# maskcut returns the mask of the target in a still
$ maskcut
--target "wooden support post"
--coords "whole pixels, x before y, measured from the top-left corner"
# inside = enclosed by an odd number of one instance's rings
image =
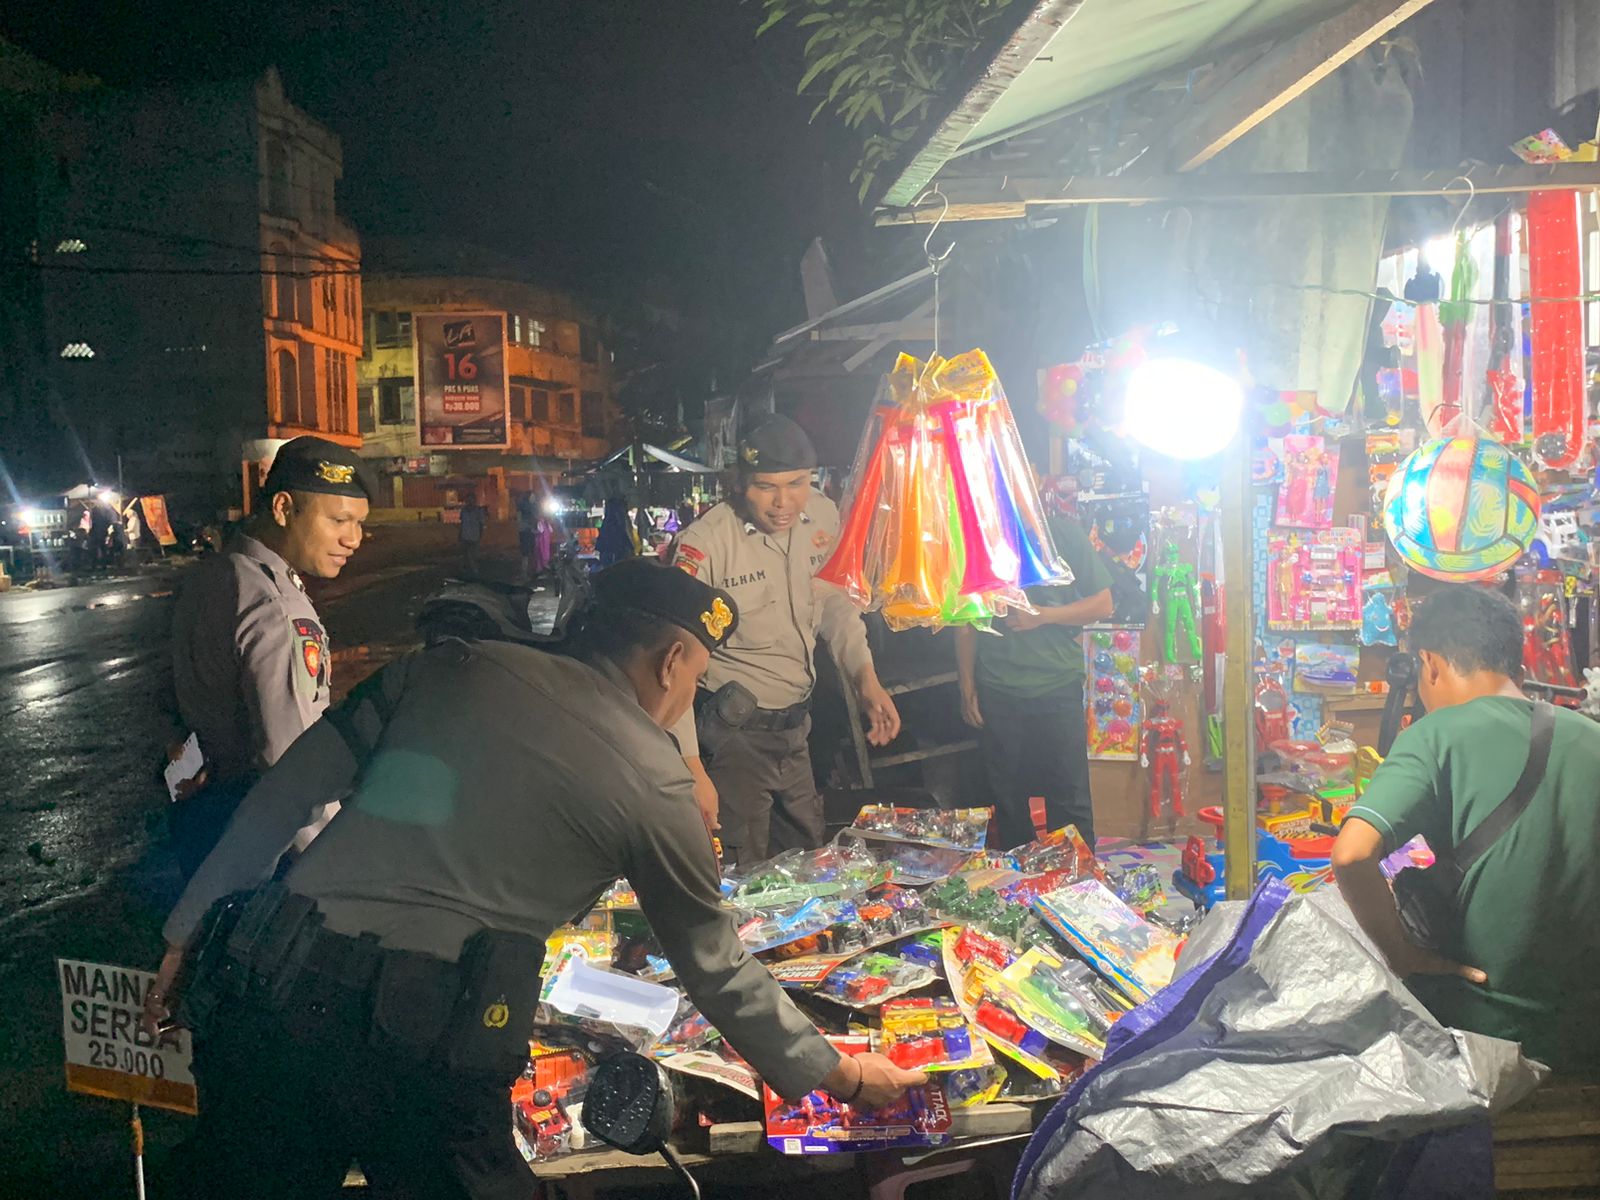
[[[1228,899],[1245,899],[1252,893],[1255,877],[1255,780],[1253,702],[1254,614],[1253,513],[1251,458],[1251,438],[1242,427],[1224,456],[1221,507],[1219,516],[1222,544],[1226,627],[1225,660],[1223,681],[1225,890]]]

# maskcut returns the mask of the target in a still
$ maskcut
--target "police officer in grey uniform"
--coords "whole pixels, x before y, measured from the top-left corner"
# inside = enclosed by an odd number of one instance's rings
[[[375,486],[366,466],[355,452],[319,437],[293,439],[279,449],[265,482],[254,519],[222,554],[199,565],[183,586],[176,606],[173,635],[174,682],[180,716],[198,742],[206,766],[171,812],[174,838],[185,878],[192,876],[250,786],[328,708],[331,668],[327,633],[306,591],[302,576],[336,577],[359,545]]]
[[[821,799],[812,774],[808,745],[816,638],[822,636],[870,723],[869,741],[884,746],[898,734],[901,721],[892,700],[877,678],[860,613],[840,590],[815,583],[812,577],[831,555],[839,526],[838,508],[810,484],[817,453],[803,429],[787,418],[772,415],[741,437],[732,494],[680,534],[672,560],[680,570],[732,593],[742,614],[739,631],[713,656],[695,711],[675,728],[707,822],[720,830],[725,851],[744,867],[787,849],[819,846],[825,834]],[[759,710],[736,727],[723,719],[712,697],[728,682],[738,682],[754,694]]]
[[[309,730],[252,791],[164,927],[169,946],[146,1015],[161,1017],[184,949],[217,899],[261,884],[314,807],[355,786],[338,813],[279,884],[269,884],[243,905],[219,968],[202,970],[189,992],[238,981],[196,1031],[195,1071],[201,1092],[195,1159],[186,1172],[192,1196],[324,1196],[354,1156],[382,1196],[526,1198],[532,1185],[512,1140],[506,1090],[526,1058],[544,942],[555,928],[584,914],[616,879],[625,875],[691,999],[778,1092],[795,1099],[820,1086],[843,1099],[882,1104],[923,1079],[880,1056],[841,1057],[744,950],[719,899],[719,872],[682,757],[666,731],[688,708],[711,655],[737,631],[733,598],[668,567],[636,558],[601,572],[570,656],[509,642],[445,640],[382,671]]]

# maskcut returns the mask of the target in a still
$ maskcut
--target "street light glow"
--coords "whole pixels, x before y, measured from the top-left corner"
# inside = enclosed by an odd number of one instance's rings
[[[1179,460],[1197,460],[1212,457],[1227,446],[1238,428],[1243,406],[1243,392],[1237,381],[1221,371],[1193,360],[1157,358],[1142,363],[1130,373],[1126,393],[1125,421],[1128,434],[1153,451]]]

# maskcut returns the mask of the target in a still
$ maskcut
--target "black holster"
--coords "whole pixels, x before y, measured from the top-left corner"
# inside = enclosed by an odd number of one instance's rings
[[[459,961],[461,992],[442,1047],[445,1066],[453,1072],[511,1077],[527,1059],[541,985],[539,976],[545,952],[545,942],[528,934],[484,929],[467,939]]]

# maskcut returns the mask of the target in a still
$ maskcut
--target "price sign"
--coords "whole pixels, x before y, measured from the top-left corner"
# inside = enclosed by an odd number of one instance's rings
[[[415,312],[413,318],[416,360],[416,390],[420,441],[423,446],[457,449],[506,449],[509,444],[508,382],[505,343],[505,315],[501,313]]]
[[[153,973],[122,967],[57,959],[62,998],[67,1087],[73,1091],[195,1114],[197,1109],[190,1034],[185,1030],[172,1030],[152,1039],[139,1025],[145,997],[156,981]]]

